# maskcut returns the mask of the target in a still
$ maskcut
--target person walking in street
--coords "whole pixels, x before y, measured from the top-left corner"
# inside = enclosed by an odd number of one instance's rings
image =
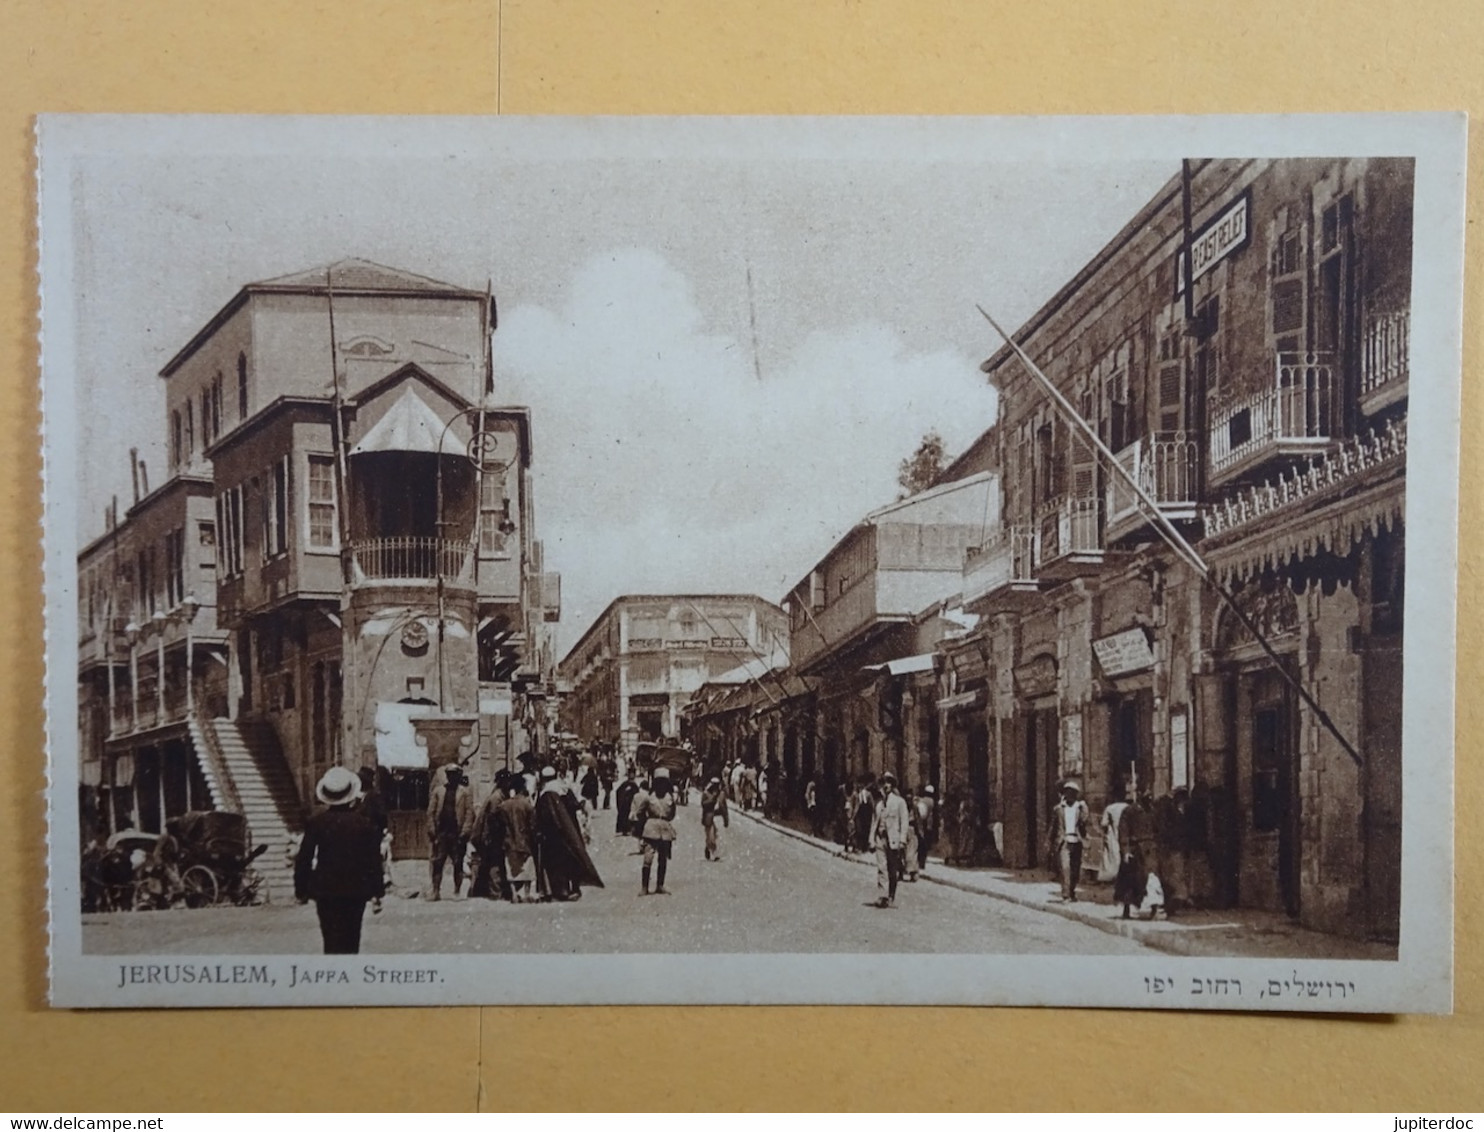
[[[581,898],[581,886],[604,887],[587,851],[576,817],[577,801],[567,785],[559,778],[555,766],[548,765],[540,771],[541,789],[535,804],[534,828],[538,886],[545,897],[557,901],[574,901]]]
[[[616,789],[616,813],[615,836],[629,836],[633,801],[640,788],[634,777],[633,769],[630,765],[625,771],[625,778]]]
[[[906,802],[896,790],[895,777],[888,773],[880,781],[880,798],[875,807],[872,834],[876,852],[878,897],[876,907],[888,908],[893,906],[899,881],[903,872],[904,852],[908,837],[910,819]]]
[[[864,776],[854,796],[854,829],[853,846],[857,851],[866,852],[871,850],[873,846],[872,830],[878,800],[874,782],[871,776]]]
[[[602,793],[602,810],[610,810],[615,781],[615,766],[612,754],[605,750],[599,753],[597,763],[598,778]]]
[[[1054,805],[1048,832],[1048,842],[1059,865],[1062,899],[1066,902],[1075,902],[1088,826],[1088,806],[1081,798],[1080,785],[1074,780],[1069,779],[1062,784],[1061,799]]]
[[[459,896],[464,874],[464,858],[473,827],[474,813],[471,789],[459,765],[450,763],[444,766],[430,795],[427,817],[427,825],[430,844],[430,889],[427,900],[436,901],[441,900],[441,886],[445,864],[451,861],[455,897]]]
[[[937,831],[936,822],[937,816],[933,786],[930,784],[925,786],[916,800],[918,823],[917,867],[919,872],[925,872],[929,850],[936,839]]]
[[[1119,814],[1118,833],[1120,864],[1114,883],[1114,903],[1122,905],[1122,917],[1128,920],[1132,908],[1144,909],[1148,890],[1150,856],[1154,841],[1152,820],[1146,799],[1129,801]]]
[[[806,818],[811,832],[816,838],[821,836],[821,812],[819,808],[818,787],[816,779],[811,777],[805,785],[803,798],[803,802]]]
[[[719,777],[714,777],[709,780],[701,795],[701,811],[702,823],[705,834],[705,860],[719,860],[716,822],[719,815],[724,825],[729,828],[729,811],[724,787]]]
[[[353,807],[360,796],[361,785],[357,776],[345,767],[332,766],[318,782],[315,797],[328,808],[308,819],[295,861],[294,882],[296,899],[301,903],[314,900],[325,954],[359,954],[366,903],[380,900],[384,893],[379,832],[366,813]]]
[[[1105,808],[1100,819],[1100,827],[1102,835],[1102,848],[1097,877],[1100,882],[1107,882],[1115,880],[1122,862],[1119,830],[1121,818],[1128,805],[1127,801],[1120,797]]]
[[[676,815],[676,803],[668,770],[662,766],[654,770],[650,792],[636,800],[634,822],[641,831],[643,860],[641,869],[642,895],[649,895],[651,874],[654,868],[656,894],[668,894],[665,884],[667,868],[676,834],[673,822]]]
[[[498,899],[508,897],[495,826],[495,814],[500,803],[508,796],[512,775],[502,769],[496,776],[493,788],[483,804],[478,809],[470,839],[470,883],[468,894],[470,898]]]
[[[377,828],[382,868],[384,890],[390,892],[392,888],[392,840],[389,829],[389,818],[386,805],[376,785],[376,770],[370,767],[361,767],[358,772],[361,791],[361,797],[357,808],[363,811]],[[372,902],[376,911],[380,911],[380,897]]]
[[[914,883],[918,880],[919,864],[918,860],[920,837],[917,807],[915,793],[906,790],[902,796],[907,808],[908,818],[908,832],[903,854],[903,876],[908,883]]]
[[[508,793],[495,807],[490,819],[492,848],[500,863],[505,882],[505,895],[512,903],[524,903],[532,898],[536,873],[534,855],[535,833],[535,808],[521,776],[513,776],[507,785]]]

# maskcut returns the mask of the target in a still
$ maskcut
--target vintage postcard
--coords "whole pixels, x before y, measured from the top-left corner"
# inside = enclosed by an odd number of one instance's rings
[[[1465,124],[1459,114],[1132,119],[390,119],[55,116],[38,125],[49,747],[51,1002],[66,1007],[528,1003],[952,1003],[1389,1012],[1451,1010],[1453,686]],[[1413,408],[1423,458],[1408,458]]]

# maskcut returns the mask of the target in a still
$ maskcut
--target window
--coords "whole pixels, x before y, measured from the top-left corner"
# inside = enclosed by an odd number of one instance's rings
[[[480,478],[480,555],[503,555],[507,553],[507,545],[511,522],[506,476],[504,470],[485,471]]]
[[[187,397],[185,404],[185,453],[187,462],[191,462],[194,458],[195,432],[194,417],[195,419],[194,402],[191,398]]]
[[[179,605],[185,596],[184,561],[184,527],[167,532],[165,542],[166,595],[166,608],[173,608]]]
[[[237,387],[239,420],[245,420],[248,415],[247,362],[244,353],[240,352],[237,359]]]
[[[264,562],[285,552],[287,547],[288,485],[288,457],[276,462],[264,476],[261,500],[262,553]]]
[[[214,437],[220,437],[222,430],[222,408],[223,376],[220,370],[214,378],[211,389],[212,432]]]
[[[1304,251],[1304,229],[1295,225],[1277,236],[1270,253],[1269,276],[1269,325],[1276,349],[1280,351],[1295,351],[1302,348],[1306,318],[1306,297]]]
[[[224,576],[229,577],[241,575],[243,567],[243,489],[240,485],[227,490],[217,498],[217,520],[213,535],[220,531],[221,544],[220,563]],[[207,525],[203,523],[203,539],[205,535],[204,529]]]
[[[201,565],[209,567],[214,566],[216,561],[216,525],[211,522],[200,522],[196,525],[198,530],[199,560]]]
[[[175,410],[172,414],[171,422],[170,463],[172,469],[179,468],[182,462],[183,438],[182,416],[179,410]]]
[[[203,450],[213,442],[215,437],[211,427],[211,395],[210,386],[202,388],[200,396],[201,413],[200,411]]]
[[[333,457],[320,455],[308,455],[308,490],[307,494],[308,518],[307,546],[311,549],[334,549],[337,545],[337,508]]]

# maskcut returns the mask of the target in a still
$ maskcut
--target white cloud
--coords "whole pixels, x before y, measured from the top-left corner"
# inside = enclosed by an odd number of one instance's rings
[[[532,406],[537,519],[550,567],[564,572],[563,648],[572,642],[611,599],[623,592],[752,591],[775,601],[862,514],[896,497],[896,467],[931,427],[940,430],[951,452],[964,448],[994,419],[995,397],[971,357],[952,350],[909,354],[894,327],[870,323],[816,330],[793,348],[778,371],[756,374],[750,343],[708,331],[688,279],[652,250],[626,249],[593,258],[576,273],[558,310],[523,305],[504,313],[494,341],[499,398]]]

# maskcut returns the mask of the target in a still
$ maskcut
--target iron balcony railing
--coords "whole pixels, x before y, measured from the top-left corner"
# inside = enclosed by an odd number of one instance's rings
[[[966,556],[963,583],[963,601],[971,602],[1013,585],[1034,583],[1034,557],[1035,537],[1033,528],[1025,525],[1013,525],[999,528],[982,547],[969,550]]]
[[[1116,454],[1116,461],[1156,504],[1194,507],[1196,498],[1198,446],[1184,431],[1156,433],[1135,441]],[[1123,476],[1109,475],[1107,487],[1107,523],[1112,526],[1139,512],[1141,500]]]
[[[1041,565],[1072,554],[1102,553],[1103,549],[1100,500],[1095,497],[1063,497],[1045,504],[1037,521],[1037,539],[1036,564]]]
[[[1384,386],[1403,383],[1408,380],[1409,366],[1409,312],[1402,311],[1372,316],[1367,323],[1363,341],[1361,372],[1362,392],[1370,393]]]
[[[1210,438],[1211,470],[1219,473],[1236,466],[1272,447],[1294,441],[1311,442],[1334,438],[1339,422],[1339,392],[1334,354],[1329,352],[1275,354],[1274,385],[1213,411]]]
[[[394,581],[469,580],[472,576],[474,548],[472,542],[427,537],[388,537],[353,541],[351,545],[353,560],[358,580]]]

